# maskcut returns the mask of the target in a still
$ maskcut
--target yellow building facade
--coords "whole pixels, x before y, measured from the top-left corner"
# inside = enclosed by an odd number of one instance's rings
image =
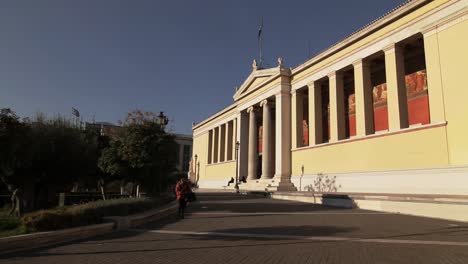
[[[399,203],[394,200],[366,199],[356,202],[363,208],[414,213],[416,207],[425,212],[416,214],[438,217],[442,215],[455,215],[451,219],[468,220],[468,214],[459,216],[456,211],[468,205],[468,90],[464,81],[468,72],[468,0],[413,0],[405,3],[296,67],[287,69],[279,58],[277,68],[259,69],[254,61],[251,73],[234,94],[232,104],[193,126],[193,157],[197,163],[194,179],[203,188],[225,188],[230,178],[246,178],[240,189],[324,193],[330,192],[391,197],[402,197],[414,199],[449,199],[449,205],[440,208],[442,203],[426,203],[420,206]],[[445,212],[452,207],[454,212]]]

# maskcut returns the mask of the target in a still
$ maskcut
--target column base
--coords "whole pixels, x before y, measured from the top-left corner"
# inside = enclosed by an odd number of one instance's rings
[[[272,180],[273,178],[273,176],[268,176],[262,175],[260,178],[260,180]]]

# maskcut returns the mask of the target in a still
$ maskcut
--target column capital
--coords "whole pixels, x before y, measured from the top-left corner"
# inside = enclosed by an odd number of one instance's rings
[[[295,90],[291,90],[290,94],[293,96],[295,96],[297,92],[297,89],[293,89]]]
[[[399,44],[393,43],[387,46],[382,49],[384,51],[385,55],[386,55],[402,51],[403,50],[399,48],[402,46],[397,45]]]
[[[366,60],[362,59],[358,59],[353,62],[352,63],[353,67],[355,68],[364,67],[362,68],[366,67],[369,67],[369,62]]]
[[[251,107],[247,108],[247,113],[254,112],[255,111],[255,107],[253,106],[249,106]]]
[[[421,31],[421,32],[423,36],[423,38],[426,38],[431,36],[435,34],[436,32],[437,34],[437,27],[436,25],[432,25],[429,27],[423,28]]]
[[[270,102],[266,99],[262,101],[261,100],[260,105],[261,107],[268,106],[272,103]]]
[[[283,91],[278,92],[280,93],[275,94],[275,98],[287,96],[290,96],[291,94],[291,92]]]
[[[310,89],[315,87],[315,81],[312,81],[308,83],[305,85]]]
[[[343,72],[341,71],[334,71],[327,74],[327,75],[329,79],[336,79],[337,77],[340,78],[343,76]]]

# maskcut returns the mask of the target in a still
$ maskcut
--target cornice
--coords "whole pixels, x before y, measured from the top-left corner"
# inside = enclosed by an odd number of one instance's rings
[[[370,35],[377,30],[385,26],[407,14],[411,12],[419,7],[433,1],[431,0],[410,0],[403,3],[370,23],[341,40],[332,45],[328,48],[320,52],[316,55],[302,64],[299,65],[292,70],[293,75],[298,73],[341,50],[365,37]]]

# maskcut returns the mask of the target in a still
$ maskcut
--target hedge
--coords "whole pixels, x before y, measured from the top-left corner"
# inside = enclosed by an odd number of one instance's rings
[[[103,200],[83,204],[38,211],[27,214],[22,218],[24,225],[31,231],[48,231],[81,226],[95,224],[103,223],[103,217],[112,216],[124,216],[152,209],[167,203],[173,199],[172,197],[159,197],[158,199],[142,198],[130,198]]]

